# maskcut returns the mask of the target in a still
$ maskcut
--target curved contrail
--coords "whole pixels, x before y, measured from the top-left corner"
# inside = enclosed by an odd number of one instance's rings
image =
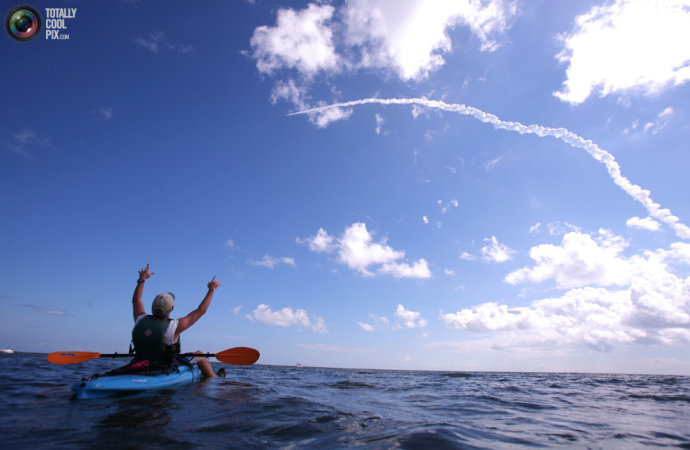
[[[650,191],[644,189],[638,185],[632,183],[622,175],[620,166],[611,154],[594,143],[564,128],[552,128],[534,124],[528,125],[512,121],[505,121],[494,115],[464,104],[451,104],[441,101],[424,98],[395,98],[391,99],[371,98],[357,100],[316,107],[288,114],[288,116],[316,113],[330,109],[351,107],[368,104],[395,105],[418,105],[471,116],[480,121],[491,124],[494,128],[513,131],[523,134],[534,134],[541,137],[551,136],[564,142],[576,148],[584,149],[596,160],[605,165],[613,182],[634,199],[641,203],[652,217],[668,225],[681,239],[690,239],[690,227],[685,225],[667,209],[652,200]]]

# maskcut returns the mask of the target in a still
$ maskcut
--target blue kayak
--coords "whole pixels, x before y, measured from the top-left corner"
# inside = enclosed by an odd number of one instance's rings
[[[73,385],[71,390],[75,392],[77,398],[104,398],[118,394],[162,389],[198,381],[203,378],[197,365],[190,367],[182,365],[176,368],[171,368],[168,372],[154,375],[148,375],[144,373],[136,374],[112,374],[96,375]]]

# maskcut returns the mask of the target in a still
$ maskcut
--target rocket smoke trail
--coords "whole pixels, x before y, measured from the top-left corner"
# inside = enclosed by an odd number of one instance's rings
[[[645,207],[650,216],[668,225],[681,239],[690,239],[690,228],[679,221],[678,217],[672,215],[670,210],[663,208],[652,200],[650,192],[632,183],[622,175],[620,166],[612,155],[591,141],[587,140],[564,128],[552,128],[539,125],[525,125],[518,122],[502,120],[496,116],[473,107],[460,104],[450,104],[440,101],[423,98],[407,98],[391,99],[367,98],[364,99],[322,106],[292,113],[287,115],[313,114],[336,108],[344,108],[368,104],[395,105],[418,105],[471,116],[480,121],[491,124],[494,128],[513,131],[523,134],[534,134],[541,137],[551,136],[577,148],[585,150],[596,160],[605,165],[613,182]]]

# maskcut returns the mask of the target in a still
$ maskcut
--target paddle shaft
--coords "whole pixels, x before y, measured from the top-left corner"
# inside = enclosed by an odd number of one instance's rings
[[[259,359],[260,354],[257,350],[246,347],[235,347],[216,353],[184,353],[180,356],[203,357],[214,357],[218,360],[224,363],[238,365],[250,365],[255,363]],[[125,357],[130,357],[135,356],[129,353],[121,353],[104,354],[93,352],[84,352],[79,351],[75,352],[53,352],[47,356],[48,361],[55,364],[73,364],[88,361],[97,358],[108,357],[112,358]]]
[[[100,354],[99,358],[109,358],[128,357],[132,357],[135,355],[133,354],[128,354],[113,353],[111,354]],[[191,356],[209,357],[213,357],[217,354],[213,353],[204,353],[200,354],[194,353],[182,353],[178,356],[186,357]]]

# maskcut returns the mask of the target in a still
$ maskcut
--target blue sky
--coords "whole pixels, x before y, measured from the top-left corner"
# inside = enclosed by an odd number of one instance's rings
[[[690,1],[488,1],[204,2],[203,8],[186,2],[53,2],[31,2],[42,15],[46,8],[77,8],[76,18],[67,20],[69,39],[19,42],[2,35],[4,99],[0,114],[0,347],[26,351],[86,350],[106,352],[127,350],[131,325],[131,297],[139,270],[149,263],[155,274],[145,285],[146,308],[158,292],[174,291],[178,316],[196,308],[214,274],[222,283],[206,316],[183,336],[183,349],[213,352],[239,345],[260,349],[262,363],[409,369],[690,373],[690,253],[689,154]]]

